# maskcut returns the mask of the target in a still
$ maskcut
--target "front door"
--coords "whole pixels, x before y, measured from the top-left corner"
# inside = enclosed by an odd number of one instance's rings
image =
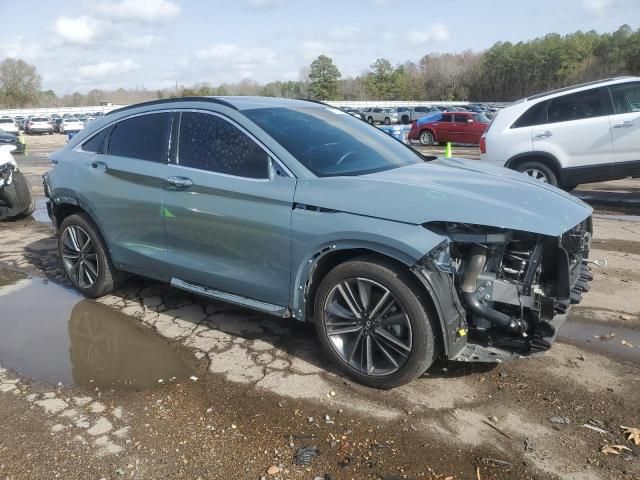
[[[618,84],[609,87],[613,104],[613,113],[610,117],[614,156],[614,170],[616,176],[640,175],[640,82]]]
[[[79,193],[82,204],[96,220],[110,250],[111,257],[116,267],[138,274],[161,280],[168,280],[164,226],[161,214],[163,195],[163,181],[168,160],[168,140],[172,118],[170,113],[156,113],[136,116],[121,121],[97,134],[78,148],[80,159],[75,180],[75,191]]]
[[[179,123],[178,144],[175,163],[168,166],[164,208],[164,217],[170,270],[174,281],[183,281],[254,300],[280,306],[288,306],[289,296],[291,246],[291,218],[296,179],[287,173],[254,138],[243,129],[225,117],[212,113],[182,112]]]

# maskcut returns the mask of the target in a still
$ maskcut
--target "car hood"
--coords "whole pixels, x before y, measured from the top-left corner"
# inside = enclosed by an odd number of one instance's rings
[[[412,224],[420,224],[436,221],[459,222],[527,231],[545,235],[558,236],[578,224],[592,213],[591,207],[566,192],[511,170],[475,161],[456,159],[439,159],[434,161],[417,164],[362,176],[340,177],[327,177],[301,181],[297,189],[295,201],[302,204]]]

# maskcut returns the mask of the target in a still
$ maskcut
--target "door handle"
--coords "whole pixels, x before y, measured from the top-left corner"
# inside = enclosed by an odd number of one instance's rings
[[[171,176],[166,178],[165,177],[165,182],[171,187],[178,189],[183,189],[191,187],[194,184],[190,178],[177,176]]]
[[[545,132],[535,135],[534,139],[535,138],[539,139],[548,138],[552,136],[552,133],[549,131],[545,131]]]
[[[632,125],[634,124],[630,121],[624,121],[623,123],[617,124],[612,127],[617,128],[626,128],[634,126]]]

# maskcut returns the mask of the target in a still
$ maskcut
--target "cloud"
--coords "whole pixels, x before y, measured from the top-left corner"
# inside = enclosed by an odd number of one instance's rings
[[[264,11],[269,11],[279,7],[285,4],[287,0],[245,0],[245,4],[249,7],[257,10]]]
[[[438,23],[434,24],[428,29],[424,31],[412,31],[407,34],[407,41],[414,45],[420,45],[432,42],[440,42],[449,39],[449,33],[447,27],[443,24]]]
[[[196,52],[196,56],[201,59],[207,59],[219,61],[232,65],[243,66],[248,66],[260,64],[271,63],[275,61],[276,56],[274,52],[265,48],[242,48],[236,45],[230,44],[217,44],[205,49],[200,50]]]
[[[118,75],[128,73],[138,68],[138,65],[133,61],[129,59],[118,61],[104,62],[93,64],[85,65],[78,68],[78,72],[79,76],[85,79],[92,79]]]
[[[82,45],[87,45],[92,43],[98,35],[100,31],[100,27],[99,22],[87,16],[73,17],[68,17],[62,16],[57,19],[54,26],[56,33],[67,43]]]
[[[582,4],[584,9],[588,12],[592,14],[597,16],[601,16],[609,12],[613,4],[613,0],[583,0]]]
[[[180,15],[181,11],[180,6],[173,2],[168,0],[120,0],[119,2],[99,3],[97,6],[97,12],[105,18],[122,21],[140,22],[147,23],[155,23],[167,20]]]

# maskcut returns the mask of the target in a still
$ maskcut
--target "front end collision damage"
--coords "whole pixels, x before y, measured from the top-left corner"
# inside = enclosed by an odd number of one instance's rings
[[[558,237],[491,227],[441,222],[425,223],[425,228],[447,237],[448,241],[441,244],[412,268],[431,291],[439,283],[438,304],[445,303],[449,307],[447,338],[449,349],[447,359],[465,361],[496,362],[542,353],[550,348],[571,304],[579,303],[593,276],[590,270],[588,256],[592,232],[591,218],[589,217]]]

